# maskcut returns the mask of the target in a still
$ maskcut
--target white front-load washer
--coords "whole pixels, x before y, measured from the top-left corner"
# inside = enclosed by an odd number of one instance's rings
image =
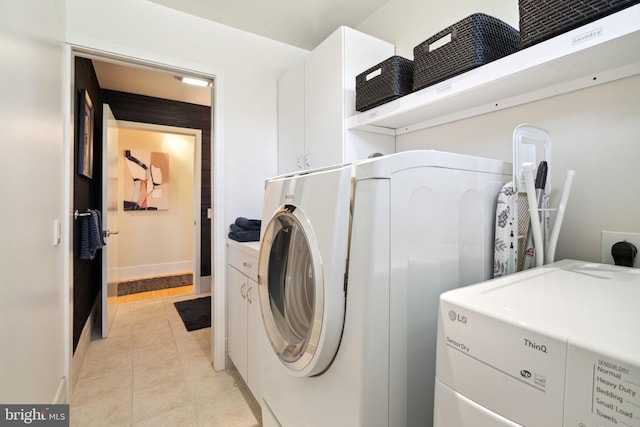
[[[438,297],[442,291],[487,279],[492,274],[494,206],[500,188],[511,175],[511,165],[500,161],[434,151],[415,151],[395,154],[335,167],[271,179],[266,182],[258,281],[262,314],[269,341],[261,357],[263,424],[288,427],[321,426],[423,426],[431,424],[435,365],[435,346]]]
[[[495,427],[516,426],[539,427],[587,427],[640,427],[640,309],[640,270],[580,261],[565,260],[556,263],[445,293],[441,295],[437,351],[437,369],[434,425],[438,427]]]

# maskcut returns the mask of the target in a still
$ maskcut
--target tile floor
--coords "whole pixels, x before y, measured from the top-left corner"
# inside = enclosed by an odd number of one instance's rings
[[[233,371],[214,372],[210,360],[211,349],[210,328],[187,332],[173,304],[175,301],[194,298],[193,294],[118,305],[109,338],[105,339],[93,339],[88,349],[70,405],[70,426],[159,426],[257,427],[259,414],[247,393],[244,385]]]

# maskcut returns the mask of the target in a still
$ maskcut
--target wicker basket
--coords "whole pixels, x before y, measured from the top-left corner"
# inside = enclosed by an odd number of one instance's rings
[[[525,48],[581,26],[628,7],[640,3],[640,0],[519,0],[519,23],[521,35],[521,48]]]
[[[517,51],[520,43],[519,31],[498,19],[482,13],[476,13],[439,32],[414,48],[414,76],[413,89],[418,90],[508,55]],[[445,39],[447,43],[439,47],[433,46]]]
[[[407,59],[399,56],[392,56],[386,60],[368,69],[356,77],[356,111],[362,112],[403,96],[411,92],[413,85],[413,61]]]

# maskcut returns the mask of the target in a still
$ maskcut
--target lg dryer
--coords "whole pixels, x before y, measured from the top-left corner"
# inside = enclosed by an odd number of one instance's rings
[[[557,263],[476,285],[450,291],[441,295],[438,337],[437,370],[434,425],[440,427],[485,426],[569,427],[640,426],[640,270],[614,266],[567,260]]]

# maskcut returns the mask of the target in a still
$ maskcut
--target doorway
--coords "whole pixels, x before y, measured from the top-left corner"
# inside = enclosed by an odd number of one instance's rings
[[[188,282],[191,286],[190,293],[198,294],[209,291],[209,286],[202,285],[201,250],[201,221],[198,214],[201,204],[201,168],[202,130],[123,121],[118,121],[118,174],[113,181],[117,184],[118,216],[118,254],[117,279],[120,283],[117,302],[133,301],[153,297],[155,291],[184,286]],[[121,202],[127,199],[128,183],[125,167],[129,163],[122,153],[132,152],[165,154],[168,160],[169,177],[161,177],[167,187],[154,189],[155,200],[167,199],[167,205],[161,209],[144,210],[125,208]],[[184,276],[191,275],[191,280]]]
[[[195,293],[201,293],[211,289],[212,265],[211,237],[212,233],[211,225],[212,198],[211,183],[212,133],[212,85],[208,87],[189,86],[179,81],[183,75],[175,71],[159,70],[138,64],[115,62],[111,59],[97,58],[91,58],[99,82],[104,103],[109,104],[119,122],[127,129],[191,135],[198,138],[195,158],[195,172],[194,199],[197,203],[194,207],[195,232],[193,239],[197,245],[194,257],[197,264],[193,270]]]
[[[194,257],[197,267],[185,269],[193,271],[196,294],[210,290],[211,269],[211,162],[201,163],[202,158],[211,159],[211,88],[191,88],[178,81],[173,73],[113,62],[92,56],[76,58],[77,91],[89,93],[94,100],[95,116],[100,116],[103,104],[109,105],[117,121],[123,123],[130,123],[125,127],[136,131],[153,130],[179,134],[188,134],[198,138],[198,150],[194,159],[197,164],[197,181],[193,186],[194,200],[201,202],[194,206],[194,232],[193,241],[198,243]],[[90,179],[74,177],[74,203],[80,212],[99,206],[100,179],[101,175],[99,154],[102,146],[100,123],[96,122],[94,135],[96,174]],[[150,268],[143,263],[133,263],[134,272],[123,270],[122,279],[153,276],[155,261]],[[95,272],[90,271],[101,268],[95,264],[78,263],[77,271],[82,268],[90,272],[83,275],[74,273],[74,279],[95,278]],[[90,309],[93,293],[83,298],[73,301],[86,311]],[[157,212],[150,216],[171,215],[166,212]],[[172,193],[182,195],[185,191]]]
[[[203,171],[201,178],[201,195],[208,194],[208,204],[202,196],[202,202],[199,208],[202,220],[202,231],[197,237],[202,241],[207,241],[207,246],[202,245],[201,255],[202,263],[197,275],[205,278],[204,283],[200,282],[201,290],[210,285],[213,294],[212,278],[216,271],[213,267],[216,256],[212,243],[213,227],[223,228],[216,224],[213,209],[214,188],[221,188],[221,179],[214,184],[212,176],[214,162],[221,167],[223,159],[221,155],[214,156],[213,134],[219,135],[218,131],[213,128],[213,117],[218,115],[212,107],[215,102],[219,102],[219,96],[213,88],[208,87],[208,96],[211,104],[205,118],[200,122],[206,122],[208,126],[207,136],[203,131],[201,145],[204,160],[199,168]],[[71,67],[74,71],[74,63],[78,58],[91,61],[98,61],[114,64],[132,69],[149,71],[171,77],[190,74],[207,77],[211,81],[218,80],[217,74],[207,73],[207,70],[187,70],[180,68],[175,68],[170,65],[159,65],[155,62],[151,63],[133,61],[127,58],[103,54],[98,55],[93,52],[77,50],[70,48]],[[148,102],[151,98],[161,104],[158,108],[162,109],[170,117],[177,117],[167,105],[171,100],[154,97],[148,93],[143,95],[99,87],[100,92],[106,95],[99,100],[113,105],[120,101],[138,103],[141,99]],[[214,365],[217,370],[224,369],[224,329],[216,332],[214,328],[212,342],[223,343],[217,346],[213,356]],[[125,121],[146,122],[157,123],[158,117],[149,119],[149,115],[153,115],[153,109],[142,106],[137,112],[138,116],[134,117],[125,116]],[[75,351],[76,339],[74,330],[75,322],[71,320],[75,317],[75,312],[82,308],[77,305],[75,297],[70,305],[70,336],[74,336],[74,344],[69,343],[71,356]],[[72,116],[76,114],[77,102],[74,90],[77,86],[77,77],[72,70],[70,78],[70,84],[72,99],[70,104]],[[69,268],[72,275],[70,294],[75,294],[76,283],[75,262],[74,258]],[[76,186],[75,167],[74,176],[71,180],[71,203],[75,198]],[[224,316],[224,305],[219,309],[214,309],[218,315]],[[221,193],[217,192],[218,204],[221,200]],[[198,105],[194,104],[190,107],[198,111]],[[193,110],[185,114],[194,117]],[[213,324],[224,326],[224,322],[217,322]],[[71,371],[71,379],[73,383],[73,365]],[[71,135],[79,131],[73,128]],[[79,233],[74,227],[73,235]],[[205,155],[205,147],[210,151]],[[94,276],[88,280],[96,280]],[[189,129],[193,126],[183,126]],[[223,138],[217,137],[218,142]],[[100,130],[96,129],[96,136]],[[73,159],[76,154],[72,152]]]

